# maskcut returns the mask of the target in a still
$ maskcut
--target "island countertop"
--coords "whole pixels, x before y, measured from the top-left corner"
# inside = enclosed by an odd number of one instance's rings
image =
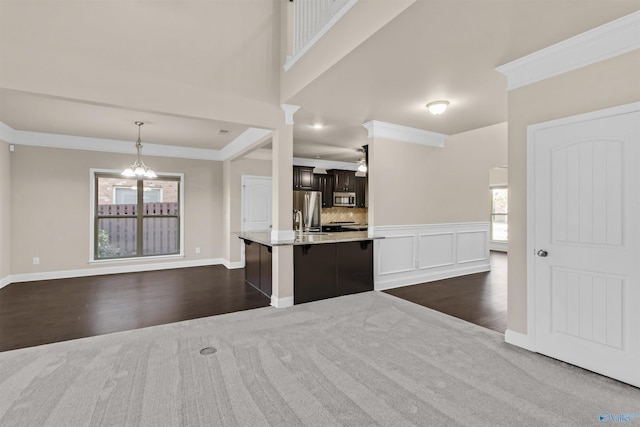
[[[252,231],[250,232],[238,232],[234,233],[241,239],[252,241],[268,246],[298,245],[319,244],[348,242],[374,240],[384,238],[381,236],[369,236],[367,231],[334,232],[336,233],[326,232],[320,232],[302,233],[302,235],[296,232],[295,240],[287,241],[272,241],[270,231]]]

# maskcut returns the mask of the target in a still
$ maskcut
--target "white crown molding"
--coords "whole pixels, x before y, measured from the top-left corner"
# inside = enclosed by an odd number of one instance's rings
[[[435,147],[442,148],[448,135],[420,129],[384,122],[373,120],[362,124],[368,131],[368,138],[382,138]]]
[[[631,14],[605,24],[553,45],[498,67],[495,69],[507,77],[507,89],[512,90],[533,83],[573,70],[611,58],[640,48],[640,10]]]
[[[15,130],[4,123],[0,121],[0,139],[8,143],[18,145],[81,150],[129,154],[135,154],[135,148],[132,141],[126,141],[64,135],[36,132]],[[254,128],[249,128],[221,150],[216,150],[144,143],[144,155],[177,158],[218,161],[222,161],[240,154],[253,144],[267,136],[271,131],[266,129]]]
[[[0,122],[0,140],[6,142],[10,144],[15,144],[16,136],[16,131],[12,128],[2,122]]]
[[[240,156],[250,149],[255,144],[265,139],[272,131],[267,129],[255,128],[248,128],[220,151],[220,160],[226,160],[235,158]]]
[[[353,171],[357,170],[358,163],[354,162],[330,161],[329,160],[315,159],[301,158],[293,157],[293,165],[296,166],[316,167],[326,169],[353,170]]]
[[[284,111],[285,115],[285,124],[290,125],[294,125],[293,116],[301,107],[296,105],[288,104],[281,104],[280,106],[283,111]]]
[[[283,67],[285,72],[287,71],[300,59],[330,30],[351,8],[357,4],[359,0],[348,0],[344,6],[334,15],[331,18],[308,42],[293,55],[288,55],[285,63]]]

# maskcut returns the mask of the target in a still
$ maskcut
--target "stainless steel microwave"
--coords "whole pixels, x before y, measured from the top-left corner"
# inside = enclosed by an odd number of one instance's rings
[[[333,192],[333,206],[338,207],[356,207],[356,196],[355,192]]]

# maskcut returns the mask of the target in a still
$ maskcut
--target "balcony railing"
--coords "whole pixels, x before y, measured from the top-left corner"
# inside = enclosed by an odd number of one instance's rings
[[[293,23],[293,50],[284,67],[286,71],[301,57],[343,16],[359,1],[357,0],[294,0],[293,5],[294,12]]]

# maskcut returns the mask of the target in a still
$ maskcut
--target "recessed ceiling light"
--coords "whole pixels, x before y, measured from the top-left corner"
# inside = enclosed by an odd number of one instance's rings
[[[319,123],[315,123],[311,126],[316,129],[320,129],[324,127],[324,124],[317,122]]]
[[[220,129],[218,132],[218,134],[224,136],[224,135],[228,135],[230,132],[230,130],[224,129]]]
[[[435,115],[438,115],[443,113],[447,108],[449,104],[449,101],[443,100],[437,100],[439,101],[434,101],[427,104],[426,106],[431,113]]]

